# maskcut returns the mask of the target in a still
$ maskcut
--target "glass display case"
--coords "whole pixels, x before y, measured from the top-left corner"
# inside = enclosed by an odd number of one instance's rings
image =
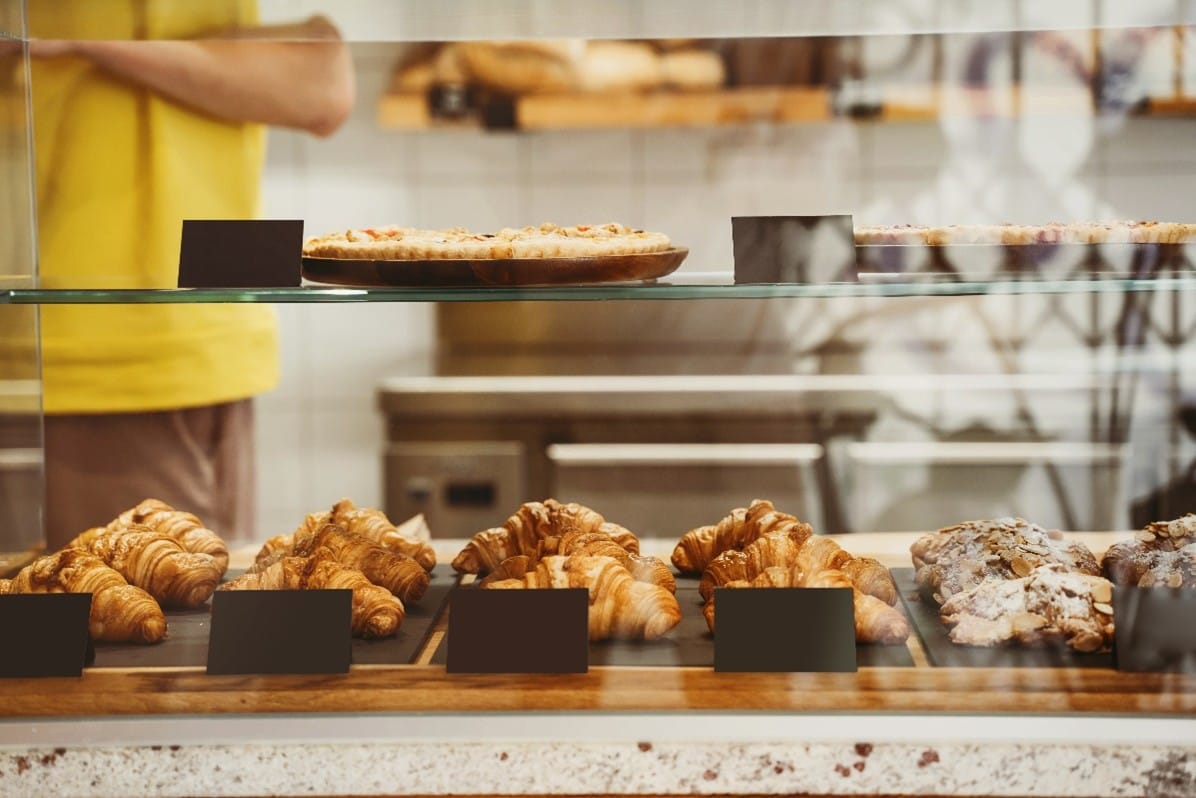
[[[0,677],[0,792],[11,794],[808,794],[1182,795],[1196,790],[1192,641],[1178,634],[1160,665],[1139,668],[1115,621],[1137,594],[1166,592],[1185,627],[1196,549],[1196,395],[1189,383],[1196,292],[1196,7],[1176,1],[70,3],[0,0],[0,603],[10,593],[92,592],[93,657],[78,677]],[[352,665],[342,673],[208,672],[219,581],[268,589],[354,587]],[[588,667],[568,674],[453,664],[453,618],[460,595],[539,587],[587,588]],[[137,544],[103,541],[169,538],[187,557],[214,558],[169,523],[212,528],[227,560],[202,597],[167,599],[154,644],[104,641],[97,589],[31,573],[47,556],[104,560],[133,585]],[[263,257],[230,258],[231,282],[179,288],[185,220],[302,219],[305,239],[346,230],[366,254],[283,256],[296,279],[255,285]],[[849,607],[821,625],[777,602],[754,622],[761,656],[829,650],[825,629],[849,624],[850,668],[720,667],[712,598],[740,587],[805,601],[814,588],[839,587]],[[494,618],[508,636],[486,645],[543,647],[545,661],[569,634],[534,615]],[[417,590],[335,553],[352,547],[401,557]],[[646,231],[669,237],[653,250],[586,250],[604,223],[635,244]],[[391,606],[398,628],[369,637],[362,606]],[[137,502],[157,498],[204,520],[165,522]]]

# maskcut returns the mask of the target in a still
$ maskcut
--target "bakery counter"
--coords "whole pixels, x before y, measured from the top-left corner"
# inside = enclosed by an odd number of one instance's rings
[[[201,666],[89,668],[80,679],[0,680],[0,795],[160,795],[613,794],[1168,795],[1196,795],[1196,675],[1121,673],[1109,667],[943,667],[919,634],[909,636],[906,666],[865,664],[856,673],[716,674],[711,668],[654,663],[593,666],[585,675],[450,675],[435,661],[445,623],[439,617],[410,665],[358,664],[342,676],[208,677]],[[912,533],[846,536],[841,542],[894,568],[906,566]],[[1119,535],[1079,535],[1098,553]],[[447,561],[460,547],[461,541],[437,541],[438,557]],[[252,552],[238,552],[231,565],[244,564]],[[644,541],[646,554],[666,548]]]
[[[740,713],[463,715],[278,716],[15,722],[0,723],[0,794],[13,798],[28,796],[485,795],[723,795],[1190,796],[1196,791],[1196,722],[1191,719],[1035,717],[839,714]]]

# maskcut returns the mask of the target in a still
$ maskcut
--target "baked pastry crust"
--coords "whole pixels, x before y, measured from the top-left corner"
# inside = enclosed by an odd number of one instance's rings
[[[304,257],[377,260],[498,259],[585,257],[643,254],[666,251],[672,246],[665,234],[633,229],[617,223],[563,227],[547,223],[537,227],[507,228],[494,233],[478,234],[460,227],[440,230],[427,230],[394,226],[348,230],[311,239],[303,246]]]
[[[1100,571],[1093,553],[1081,543],[1065,540],[1059,531],[1046,529],[1019,518],[964,522],[921,537],[912,544],[911,553],[915,567],[915,581],[922,592],[941,604],[954,595],[970,590],[988,581],[1003,581],[1025,577],[1042,565],[1058,565],[1068,571],[1097,576]]]
[[[1107,221],[1101,222],[1048,223],[1041,225],[955,225],[930,227],[909,225],[856,227],[854,233],[856,245],[910,245],[923,246],[1002,245],[1011,246],[1067,244],[1174,244],[1196,240],[1196,224],[1147,221]]]
[[[1134,539],[1113,544],[1106,552],[1102,561],[1102,571],[1109,580],[1120,585],[1147,587],[1196,587],[1196,515],[1189,514],[1173,521],[1153,522],[1135,535]]]
[[[994,646],[1011,643],[1027,646],[1066,645],[1080,652],[1092,652],[1108,648],[1112,641],[1114,631],[1111,583],[1098,576],[1067,571],[1061,565],[1042,565],[1021,578],[988,581],[969,590],[952,596],[941,607],[941,620],[950,628],[949,637],[955,643],[979,646]]]

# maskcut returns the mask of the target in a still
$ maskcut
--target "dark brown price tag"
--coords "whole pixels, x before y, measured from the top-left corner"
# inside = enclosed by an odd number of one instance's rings
[[[455,590],[451,596],[447,637],[447,673],[584,673],[588,671],[588,590],[583,588],[514,590],[468,588]]]
[[[348,672],[351,662],[352,590],[278,590],[218,591],[213,596],[207,667],[208,674],[324,674]]]
[[[761,216],[732,218],[734,266],[734,282],[738,284],[817,283],[856,280],[856,260],[852,217],[848,215],[825,215],[821,216]]]
[[[714,669],[721,672],[855,672],[857,667],[852,590],[845,588],[715,588],[716,623]]]
[[[1114,656],[1117,670],[1139,672],[1173,672],[1196,673],[1196,589],[1119,587],[1114,588]]]
[[[303,222],[298,220],[184,220],[181,240],[178,288],[256,288],[295,287],[301,284]]]
[[[92,657],[89,635],[89,619],[92,595],[88,594],[20,594],[0,596],[0,639],[4,642],[3,653],[0,657],[0,678],[26,678],[79,676]]]

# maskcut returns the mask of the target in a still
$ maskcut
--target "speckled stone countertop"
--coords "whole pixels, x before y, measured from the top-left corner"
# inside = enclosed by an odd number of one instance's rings
[[[1196,796],[1196,722],[1188,719],[916,716],[612,715],[585,717],[538,715],[466,717],[274,717],[0,723],[0,796],[152,796],[551,794],[595,795],[740,794],[1031,796]]]

